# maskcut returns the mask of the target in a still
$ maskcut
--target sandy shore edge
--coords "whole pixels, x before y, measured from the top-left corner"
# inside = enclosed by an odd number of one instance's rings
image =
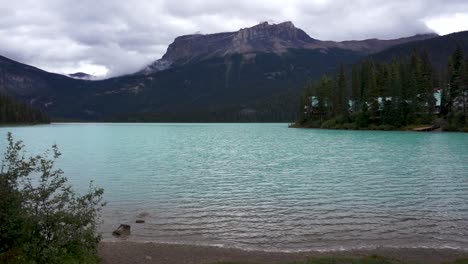
[[[237,249],[216,247],[212,246],[180,245],[156,243],[128,242],[101,242],[99,248],[99,252],[104,264],[118,264],[149,263],[172,264],[213,264],[219,262],[226,262],[230,261],[235,262],[264,263],[289,263],[297,261],[304,261],[308,259],[316,257],[335,256],[349,256],[356,257],[373,255],[377,255],[399,260],[403,262],[433,264],[451,261],[461,258],[468,258],[468,250],[415,248],[383,248],[343,251],[319,252],[315,251],[305,252],[296,252],[292,253],[280,252],[248,251]]]

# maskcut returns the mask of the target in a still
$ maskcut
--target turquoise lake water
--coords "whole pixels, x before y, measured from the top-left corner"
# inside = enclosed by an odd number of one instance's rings
[[[0,128],[0,150],[4,151],[7,130],[13,132],[15,138],[24,141],[30,154],[38,154],[56,143],[63,154],[57,165],[64,170],[66,175],[77,190],[84,191],[91,180],[105,189],[105,198],[108,203],[103,213],[102,233],[105,239],[116,240],[109,234],[121,223],[132,224],[132,234],[128,240],[209,245],[278,251],[331,250],[381,246],[394,247],[454,247],[468,250],[468,134],[456,133],[432,133],[290,129],[284,124],[54,124],[43,126]],[[135,224],[135,219],[144,219],[146,224]]]

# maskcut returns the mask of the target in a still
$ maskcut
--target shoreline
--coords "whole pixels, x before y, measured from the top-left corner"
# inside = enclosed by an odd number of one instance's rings
[[[431,130],[417,130],[417,129],[422,127],[408,128],[409,129],[404,128],[390,129],[376,129],[366,128],[356,129],[334,128],[330,128],[312,127],[304,126],[292,125],[288,125],[288,128],[299,129],[307,129],[328,130],[350,131],[372,131],[393,132],[402,132],[423,133],[468,133],[468,131],[458,130],[454,131],[450,130],[444,130],[441,128],[439,128]]]
[[[452,132],[459,133],[468,133],[468,128],[466,127],[457,128],[457,130],[445,129],[442,127],[433,125],[425,124],[415,124],[409,125],[402,127],[395,127],[382,125],[378,126],[376,125],[362,128],[338,127],[340,128],[326,127],[316,126],[309,123],[302,124],[295,122],[288,123],[288,128],[307,129],[313,129],[334,130],[338,130],[361,131],[388,131],[417,132],[419,133],[424,132],[428,132],[437,133],[442,132],[446,133],[449,132],[454,133]]]
[[[99,254],[102,259],[102,264],[116,264],[151,263],[171,264],[218,263],[222,262],[257,263],[288,263],[302,261],[306,261],[314,258],[327,257],[363,257],[376,255],[401,261],[404,263],[414,263],[435,264],[454,261],[461,258],[468,258],[468,250],[443,248],[438,249],[426,248],[400,248],[382,247],[371,249],[359,249],[327,251],[278,252],[250,250],[211,246],[179,244],[170,244],[150,242],[106,241],[102,241],[99,246]]]

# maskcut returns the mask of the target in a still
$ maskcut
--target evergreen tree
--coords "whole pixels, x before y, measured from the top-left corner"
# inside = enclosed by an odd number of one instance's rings
[[[454,52],[451,57],[449,64],[449,78],[448,101],[447,100],[448,107],[448,112],[452,112],[454,105],[454,101],[457,97],[461,95],[462,87],[463,86],[462,81],[462,76],[464,65],[464,59],[462,50],[460,46],[458,46]]]
[[[333,81],[327,75],[323,75],[319,82],[317,89],[318,109],[319,113],[321,113],[326,116],[331,117],[332,115],[332,106],[330,98],[331,92],[332,94]]]
[[[434,82],[433,77],[434,75],[432,67],[430,63],[429,56],[426,51],[423,51],[421,58],[421,77],[420,79],[421,83],[420,85],[423,110],[423,122],[428,123],[432,121],[434,114],[435,107],[436,103],[434,96]]]
[[[348,103],[346,89],[346,78],[344,68],[344,67],[341,63],[339,74],[337,78],[336,84],[337,90],[334,96],[337,97],[336,102],[336,108],[335,113],[338,115],[348,116]]]
[[[361,101],[361,77],[359,73],[360,69],[358,65],[353,65],[352,68],[352,76],[351,99],[353,103],[353,108],[352,110],[357,113],[360,109]]]
[[[368,72],[367,81],[366,92],[368,96],[367,100],[370,106],[369,109],[371,118],[375,119],[380,115],[378,114],[379,108],[379,104],[378,99],[379,95],[379,91],[377,83],[377,74],[376,67],[373,61],[369,61],[371,62],[368,62]]]
[[[465,66],[464,69],[462,76],[462,81],[463,87],[462,91],[463,97],[463,112],[465,119],[465,123],[468,122],[468,79],[468,58],[466,58],[464,65]]]

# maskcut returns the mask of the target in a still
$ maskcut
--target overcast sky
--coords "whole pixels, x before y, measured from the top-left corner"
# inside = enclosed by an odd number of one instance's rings
[[[0,55],[53,72],[68,73],[83,71],[91,74],[113,76],[134,72],[162,56],[175,37],[196,32],[211,33],[226,31],[235,31],[244,27],[250,27],[264,20],[275,23],[290,21],[307,32],[313,38],[324,40],[344,40],[374,38],[390,39],[434,31],[442,35],[459,31],[468,30],[468,4],[467,0],[326,0],[134,0],[14,0],[0,0]]]

